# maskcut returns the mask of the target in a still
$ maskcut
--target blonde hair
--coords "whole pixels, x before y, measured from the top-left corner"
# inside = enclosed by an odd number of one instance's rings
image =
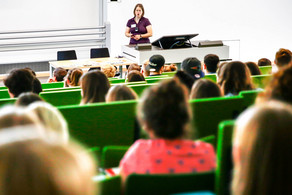
[[[82,69],[78,68],[74,68],[70,70],[69,70],[66,77],[65,82],[65,87],[74,86],[80,86],[80,78],[82,77],[83,73]]]
[[[51,105],[45,102],[36,102],[31,104],[26,108],[28,112],[32,111],[37,115],[39,119],[42,124],[47,130],[55,132],[60,135],[61,139],[65,142],[67,142],[69,138],[68,127],[66,121],[58,109],[57,109]]]
[[[48,142],[42,139],[31,139],[33,140],[28,140],[10,143],[0,146],[0,184],[1,194],[9,195],[20,194],[28,194],[35,195],[39,194],[46,195],[52,194],[67,195],[77,195],[81,194],[88,195],[93,195],[95,192],[95,185],[92,179],[95,173],[96,168],[93,160],[79,145],[71,143],[70,145],[65,145],[54,142]]]
[[[143,73],[142,71],[143,74],[145,78],[146,77],[150,75],[150,71],[146,70],[146,66],[149,64],[149,60],[145,60],[143,63],[142,68]]]
[[[130,88],[125,85],[115,85],[110,88],[106,96],[106,102],[118,101],[125,100],[131,100],[138,99],[138,97],[134,90]]]
[[[37,117],[34,113],[25,112],[25,111],[23,108],[9,105],[10,106],[6,106],[0,109],[0,129],[8,128],[18,126],[31,125],[40,123]]]
[[[234,177],[232,183],[232,188],[233,194],[239,195],[262,194],[291,194],[290,181],[288,177],[292,174],[292,170],[290,158],[292,149],[292,109],[288,104],[284,104],[280,102],[269,102],[264,104],[260,104],[248,109],[237,119],[233,142]]]
[[[104,74],[108,77],[114,77],[116,72],[116,68],[112,65],[107,65],[109,64],[105,65],[101,67],[101,71],[105,73]]]

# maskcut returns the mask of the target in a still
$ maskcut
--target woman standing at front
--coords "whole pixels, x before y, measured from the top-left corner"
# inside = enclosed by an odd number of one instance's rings
[[[125,35],[130,38],[130,44],[146,43],[150,43],[149,37],[153,36],[152,35],[152,28],[151,24],[148,19],[144,17],[144,8],[142,4],[137,4],[134,9],[134,17],[129,20],[128,19]]]

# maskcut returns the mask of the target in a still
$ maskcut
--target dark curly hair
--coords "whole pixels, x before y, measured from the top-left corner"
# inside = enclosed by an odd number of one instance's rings
[[[157,86],[150,87],[144,92],[140,102],[137,110],[139,119],[141,126],[146,127],[146,130],[152,130],[156,138],[173,139],[180,138],[188,134],[188,126],[190,122],[191,116],[190,108],[187,99],[187,91],[186,87],[176,80],[173,79],[162,82]]]

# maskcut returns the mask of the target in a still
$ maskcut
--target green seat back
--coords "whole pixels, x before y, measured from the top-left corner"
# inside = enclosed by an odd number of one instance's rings
[[[193,117],[193,125],[194,135],[193,139],[197,139],[211,135],[215,135],[217,138],[217,131],[219,123],[224,120],[231,120],[236,118],[244,109],[243,101],[244,101],[243,97],[237,96],[231,97],[210,98],[202,99],[195,99],[189,101],[192,109]]]
[[[205,172],[203,173],[176,174],[161,174],[157,175],[153,174],[133,174],[128,177],[126,181],[125,194],[128,195],[148,195],[153,194],[166,195],[183,192],[201,191],[205,190],[210,191],[214,191],[214,172]]]
[[[14,104],[17,99],[18,98],[4,98],[0,99],[0,107],[1,107],[8,104]]]
[[[208,79],[216,83],[217,83],[217,79],[216,74],[207,74],[202,78]]]
[[[78,87],[68,87],[54,88],[44,89],[43,92],[47,92],[58,91],[62,91],[69,90],[80,89],[80,86],[76,86]]]
[[[98,190],[97,194],[100,195],[117,195],[121,194],[121,177],[119,176],[113,176],[97,182],[98,188],[97,186]]]
[[[254,84],[256,88],[262,88],[264,89],[270,81],[272,79],[272,75],[268,74],[264,75],[257,75],[251,76],[252,80],[252,81]]]
[[[271,74],[272,72],[272,66],[260,66],[259,68],[261,72],[263,75],[266,74]]]
[[[156,85],[155,83],[153,84],[148,84],[138,85],[134,85],[128,86],[131,88],[135,91],[138,96],[141,96],[144,90],[149,87]]]
[[[162,75],[166,75],[170,77],[174,77],[174,76],[176,73],[176,71],[172,71],[170,72],[163,72]]]
[[[146,80],[149,79],[164,78],[170,77],[171,76],[164,74],[160,74],[162,75],[153,76],[149,76],[145,77]]]
[[[1,85],[0,90],[7,89],[7,87],[3,86],[2,87]]]
[[[40,93],[40,97],[44,99],[47,102],[55,106],[70,105],[75,105],[80,104],[81,100],[81,89],[77,89],[73,90],[66,90],[60,91],[42,92]]]
[[[147,83],[151,84],[152,83],[157,83],[168,79],[172,79],[170,77],[156,78],[152,78],[150,77],[146,79]]]
[[[263,91],[260,90],[250,90],[246,91],[241,91],[239,94],[240,97],[241,95],[244,99],[244,107],[246,107],[246,108],[254,104],[256,98],[259,93]]]
[[[216,192],[217,195],[221,195],[230,194],[230,190],[232,173],[233,166],[232,161],[232,140],[234,124],[234,121],[224,121],[219,124],[218,134],[217,149],[217,161],[216,178],[216,182],[215,186]]]
[[[132,85],[136,85],[147,84],[147,81],[140,81],[136,82],[126,82],[125,84],[129,86]]]
[[[107,168],[118,167],[121,159],[122,159],[124,155],[129,148],[129,146],[105,146],[102,151],[101,164],[102,167],[106,169]]]
[[[216,136],[214,135],[210,135],[205,137],[204,137],[200,139],[199,140],[213,145],[214,149],[216,145]]]
[[[62,82],[54,82],[50,83],[42,83],[41,85],[43,90],[46,89],[56,88],[60,88],[64,87],[64,83]]]
[[[119,83],[120,84],[121,83],[125,83],[125,78],[122,78],[118,79],[112,79],[108,81],[112,84]]]
[[[58,108],[63,115],[66,120],[68,124],[70,136],[76,139],[82,143],[90,147],[96,146],[101,147],[109,145],[131,145],[134,140],[134,135],[136,116],[136,108],[137,100],[132,100],[130,101],[121,101],[106,103],[97,103],[82,105],[62,106]]]
[[[8,92],[8,89],[4,89],[0,90],[0,99],[5,98],[10,98],[10,96]]]

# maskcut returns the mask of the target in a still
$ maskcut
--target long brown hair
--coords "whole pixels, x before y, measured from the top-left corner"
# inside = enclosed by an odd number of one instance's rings
[[[231,93],[235,95],[237,95],[240,91],[245,90],[249,90],[253,89],[253,83],[252,85],[251,75],[247,65],[239,61],[234,61],[225,65],[220,69],[220,73],[218,76],[218,83],[221,87],[224,93],[224,95]]]
[[[270,103],[261,104],[251,108],[246,111],[238,118],[234,135],[233,146],[234,164],[235,166],[232,187],[233,194],[240,195],[251,195],[284,194],[292,194],[291,182],[290,178],[292,173],[291,161],[290,158],[292,151],[292,108],[288,105],[278,102],[268,102]]]
[[[83,74],[83,73],[82,69],[78,68],[74,68],[70,70],[69,70],[66,77],[68,81],[69,86],[79,86],[80,84],[80,79]]]
[[[81,103],[84,104],[88,103],[101,102],[105,102],[105,97],[110,87],[110,84],[107,77],[106,76],[103,72],[96,70],[98,71],[92,71],[85,73],[81,79],[81,83],[82,93],[83,95]]]

